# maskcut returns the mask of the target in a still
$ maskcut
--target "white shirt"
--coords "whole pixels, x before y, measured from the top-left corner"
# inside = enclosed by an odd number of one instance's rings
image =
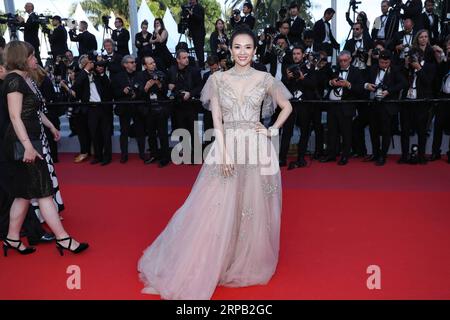
[[[385,38],[385,29],[388,16],[387,15],[383,15],[379,17],[380,21],[380,27],[377,36],[378,38],[383,39]]]
[[[323,22],[324,20],[325,28],[325,38],[323,42],[324,43],[331,43],[330,34],[330,29],[328,24],[326,20],[322,18]]]
[[[101,102],[101,99],[95,84],[92,74],[89,74],[90,90],[90,102]]]
[[[277,60],[277,68],[276,72],[275,77],[277,80],[281,80],[282,78],[282,63]]]

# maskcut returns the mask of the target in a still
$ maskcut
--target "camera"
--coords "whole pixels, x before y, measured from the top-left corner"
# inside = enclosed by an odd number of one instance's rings
[[[418,50],[412,49],[410,50],[408,50],[407,54],[405,51],[405,58],[408,58],[410,64],[419,62],[423,59],[420,58],[422,57],[420,52]]]
[[[280,21],[283,20],[285,20],[287,16],[288,10],[286,7],[281,7],[278,12],[279,18],[280,16]]]
[[[127,95],[127,97],[132,98],[134,98],[138,96],[139,92],[139,87],[140,87],[139,83],[134,83],[133,85],[128,87],[129,91]]]
[[[386,85],[381,82],[376,86],[375,91],[375,99],[379,101],[383,99],[383,91],[386,91],[388,89]]]
[[[156,70],[150,73],[150,79],[153,80],[163,82],[165,78],[165,76],[164,72],[157,70]]]
[[[348,5],[353,9],[351,10],[356,11],[358,9],[358,5],[362,3],[360,2],[362,1],[350,0],[350,4]]]
[[[298,79],[300,77],[301,73],[301,68],[299,64],[293,64],[287,67],[287,71],[293,73],[293,77],[296,79]]]
[[[320,58],[320,53],[311,51],[305,55],[306,60],[312,63],[316,63],[320,61],[321,57]]]
[[[372,51],[372,57],[379,57],[379,56],[381,52],[380,48],[374,48]]]
[[[183,34],[188,30],[190,16],[190,12],[188,11],[192,10],[193,6],[191,5],[186,5],[186,4],[181,6],[180,21],[178,25],[178,33]]]
[[[100,18],[102,18],[102,23],[106,26],[110,25],[109,24],[109,20],[111,19],[111,16],[108,16],[104,15]]]
[[[73,19],[63,19],[61,20],[65,21],[65,25],[70,29],[73,30],[71,29],[76,29],[78,27],[78,23],[77,20]]]
[[[361,47],[357,49],[356,53],[356,57],[359,58],[360,61],[365,62],[367,61],[368,57],[368,51],[366,50],[362,47]]]
[[[233,12],[233,16],[240,16],[241,12],[239,9],[234,9]]]

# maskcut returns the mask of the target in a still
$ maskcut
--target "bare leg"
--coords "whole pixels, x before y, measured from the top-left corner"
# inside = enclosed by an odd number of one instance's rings
[[[26,215],[30,204],[29,200],[21,198],[15,198],[12,204],[10,211],[10,217],[9,228],[7,238],[13,240],[20,240],[20,232]],[[22,243],[18,250],[26,249]],[[15,246],[13,242],[9,243],[14,246]]]
[[[69,234],[65,230],[60,219],[55,203],[53,201],[52,197],[47,197],[45,198],[38,199],[39,206],[41,213],[47,224],[56,236],[56,239],[61,239],[69,237]],[[76,249],[80,243],[74,240],[72,242],[71,249]],[[68,240],[59,242],[62,246],[66,247],[69,245],[69,241]]]

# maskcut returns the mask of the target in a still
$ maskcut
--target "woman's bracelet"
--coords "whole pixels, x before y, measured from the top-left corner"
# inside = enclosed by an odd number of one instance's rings
[[[279,129],[278,128],[270,127],[269,126],[268,130],[271,137],[276,136],[278,136],[279,132]]]

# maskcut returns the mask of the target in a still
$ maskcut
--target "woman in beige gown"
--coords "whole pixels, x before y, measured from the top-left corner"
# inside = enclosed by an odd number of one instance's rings
[[[165,299],[210,299],[217,285],[240,287],[267,283],[274,273],[277,265],[279,248],[281,205],[281,180],[278,162],[278,155],[272,143],[278,139],[278,131],[292,110],[289,92],[280,81],[276,80],[268,73],[255,70],[250,65],[255,52],[256,38],[250,30],[238,29],[231,38],[231,51],[236,65],[227,72],[216,72],[208,78],[201,96],[204,107],[212,111],[215,131],[215,139],[188,198],[176,212],[164,230],[144,253],[138,264],[139,275],[145,286],[143,293],[158,294]],[[277,104],[282,110],[273,126],[267,129],[259,122],[262,108],[262,116],[266,117],[272,114]]]

